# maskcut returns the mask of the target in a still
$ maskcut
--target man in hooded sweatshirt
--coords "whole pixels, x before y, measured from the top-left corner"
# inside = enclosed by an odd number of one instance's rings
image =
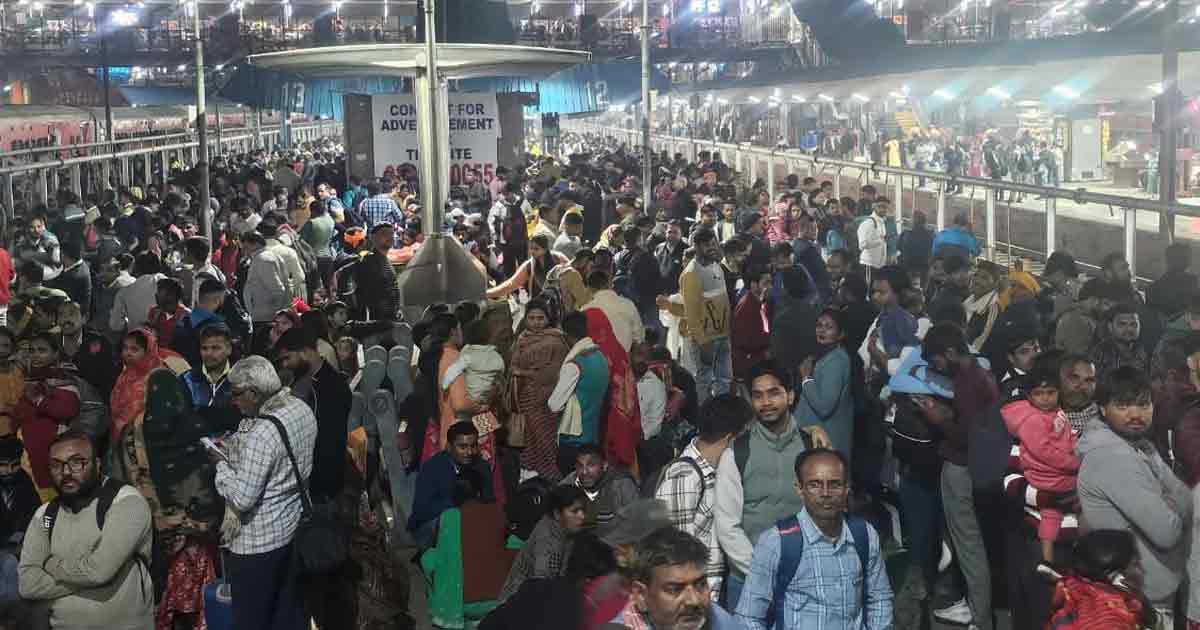
[[[1176,592],[1184,578],[1187,558],[1185,532],[1192,517],[1192,499],[1190,491],[1158,453],[1151,438],[1153,408],[1150,382],[1144,371],[1127,366],[1115,369],[1103,379],[1096,396],[1103,415],[1088,424],[1079,440],[1077,452],[1081,459],[1077,488],[1081,509],[1081,529],[1085,531],[1111,529],[1130,531],[1134,536],[1143,573],[1142,591],[1160,617],[1159,628],[1173,628],[1173,605]]]

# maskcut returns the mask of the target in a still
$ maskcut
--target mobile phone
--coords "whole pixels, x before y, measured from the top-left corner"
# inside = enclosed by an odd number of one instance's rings
[[[227,462],[229,459],[227,455],[214,440],[208,437],[202,437],[199,442],[208,450],[216,453],[223,460]]]

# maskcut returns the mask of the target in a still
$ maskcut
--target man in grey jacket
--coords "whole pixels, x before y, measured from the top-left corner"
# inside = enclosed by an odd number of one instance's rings
[[[1183,578],[1186,559],[1184,531],[1191,520],[1192,503],[1189,491],[1158,453],[1151,439],[1152,411],[1150,382],[1144,372],[1132,367],[1122,367],[1111,372],[1102,382],[1097,392],[1097,400],[1102,410],[1102,420],[1092,420],[1079,440],[1077,451],[1081,459],[1077,488],[1081,509],[1081,528],[1085,531],[1107,529],[1127,530],[1133,533],[1144,573],[1143,592],[1165,623],[1158,626],[1171,629],[1173,598]]]
[[[107,487],[101,475],[94,445],[87,435],[73,430],[59,435],[49,446],[49,472],[59,499],[38,509],[26,530],[19,566],[19,586],[21,597],[42,605],[35,608],[49,612],[49,627],[55,630],[104,628],[110,630],[153,630],[154,590],[149,571],[152,539],[151,516],[147,502],[133,486]],[[102,518],[97,512],[108,502]]]
[[[725,449],[718,464],[714,508],[717,539],[728,560],[730,569],[726,584],[726,608],[735,610],[752,560],[753,544],[760,535],[779,521],[802,510],[804,505],[795,488],[794,468],[797,457],[806,450],[805,435],[811,436],[812,446],[828,448],[832,446],[824,429],[817,426],[799,428],[790,411],[796,399],[787,372],[772,359],[756,364],[749,376],[751,401],[756,417],[750,428]]]

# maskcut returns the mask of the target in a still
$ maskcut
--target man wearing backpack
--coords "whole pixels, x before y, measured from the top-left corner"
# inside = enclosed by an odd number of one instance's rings
[[[56,629],[110,628],[150,630],[154,627],[154,590],[149,569],[153,533],[149,505],[136,489],[102,477],[94,444],[86,434],[71,430],[60,435],[49,445],[49,471],[58,498],[39,508],[26,529],[19,566],[19,588],[22,599],[34,601]]]
[[[709,552],[706,573],[713,598],[719,597],[724,569],[724,557],[718,542],[714,525],[714,505],[716,496],[717,468],[722,455],[753,418],[753,411],[745,400],[731,394],[723,394],[708,400],[701,409],[698,420],[699,433],[676,459],[664,466],[658,477],[654,497],[666,503],[673,526],[699,539],[708,546]]]
[[[639,227],[626,223],[623,228],[624,248],[615,258],[616,272],[614,279],[614,289],[622,296],[632,301],[636,306],[644,327],[653,330],[661,329],[656,302],[656,297],[662,283],[658,265],[653,255],[643,248],[644,235]]]
[[[736,612],[738,618],[748,630],[767,630],[773,628],[835,628],[881,630],[893,628],[893,595],[882,556],[878,532],[860,516],[846,514],[850,488],[848,463],[840,452],[819,448],[802,453],[795,462],[797,492],[803,500],[803,509],[764,531],[754,549],[751,571]]]
[[[799,428],[790,411],[796,399],[788,373],[771,359],[759,363],[751,371],[748,379],[756,420],[722,455],[718,466],[714,510],[715,525],[718,542],[729,560],[729,573],[726,583],[726,605],[735,609],[750,568],[754,539],[778,521],[803,509],[803,503],[796,493],[791,477],[796,458],[812,446],[828,448],[832,444],[822,427]]]

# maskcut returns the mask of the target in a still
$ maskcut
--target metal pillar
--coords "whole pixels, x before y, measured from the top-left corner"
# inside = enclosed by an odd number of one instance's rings
[[[986,259],[990,261],[995,261],[996,237],[996,213],[995,196],[991,189],[985,189],[986,201],[985,219],[986,249]]]
[[[165,150],[160,152],[161,158],[161,179],[160,186],[165,190],[170,177],[170,158],[169,151]]]
[[[767,189],[769,197],[769,204],[774,204],[776,200],[775,188],[776,184],[775,172],[776,162],[776,158],[773,150],[767,159]]]
[[[446,149],[448,132],[448,110],[444,105],[446,97],[446,85],[437,74],[437,53],[435,43],[436,32],[433,1],[427,0],[423,4],[425,16],[425,47],[423,59],[419,60],[422,67],[415,80],[414,90],[417,119],[424,122],[418,126],[419,159],[422,203],[425,211],[425,232],[438,235],[441,230],[444,193],[449,187]]]
[[[643,119],[642,124],[642,177],[643,211],[648,212],[653,199],[653,182],[651,136],[651,122],[653,114],[653,109],[650,100],[650,23],[649,0],[642,0],[641,51],[641,92]]]
[[[1124,251],[1126,259],[1129,264],[1131,276],[1136,278],[1136,262],[1137,212],[1137,208],[1124,208]]]
[[[13,181],[13,174],[2,176],[3,186],[3,202],[5,211],[8,217],[13,217],[15,214],[15,201]]]
[[[946,222],[946,199],[945,184],[938,186],[937,197],[936,220],[936,227],[938,231],[944,229]]]
[[[1056,198],[1048,197],[1045,200],[1046,233],[1046,256],[1048,257],[1056,250]]]
[[[1162,35],[1162,93],[1159,97],[1163,119],[1160,123],[1161,137],[1158,162],[1160,178],[1159,192],[1161,201],[1168,204],[1174,204],[1176,200],[1178,124],[1181,101],[1178,80],[1178,58],[1179,54],[1178,37],[1179,9],[1178,0],[1168,0],[1162,11],[1163,28]],[[1161,233],[1169,243],[1174,241],[1174,210],[1169,208],[1160,215],[1159,227]]]
[[[209,159],[209,149],[207,135],[207,122],[204,65],[203,46],[199,5],[197,4],[193,14],[195,57],[197,132],[199,155],[196,164],[199,197],[201,232],[205,237],[212,238],[212,220],[210,202]]]
[[[38,172],[37,183],[38,181],[38,192],[41,202],[49,204],[48,173],[47,169],[40,169]]]
[[[149,186],[153,182],[152,153],[146,153],[143,155],[144,171],[144,175],[143,186]]]
[[[81,169],[78,164],[73,164],[70,169],[70,174],[71,188],[74,193],[82,198],[82,190]]]
[[[894,214],[894,218],[898,231],[903,231],[903,220],[904,216],[903,209],[903,175],[896,175],[894,186],[894,197],[892,200]]]

